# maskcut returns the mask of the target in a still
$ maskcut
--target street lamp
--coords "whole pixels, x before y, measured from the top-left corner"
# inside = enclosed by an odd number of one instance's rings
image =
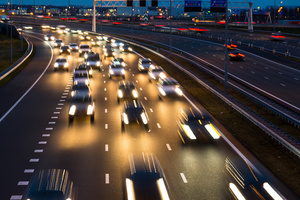
[[[275,32],[275,0],[274,1],[274,6],[273,10],[274,22],[274,34]]]
[[[10,27],[11,25],[11,31],[10,29],[11,35],[11,64],[12,62],[12,53],[13,55],[12,46],[12,0],[11,0],[10,4],[11,2],[11,17],[10,21],[11,19]]]

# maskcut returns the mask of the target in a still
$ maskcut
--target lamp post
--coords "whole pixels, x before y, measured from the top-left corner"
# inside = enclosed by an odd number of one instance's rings
[[[21,26],[23,29],[23,19],[22,10],[22,6],[23,0],[21,0],[21,14],[20,12],[21,16]],[[21,30],[21,52],[23,52],[23,30]]]
[[[12,54],[13,54],[12,45],[12,18],[10,19],[11,21],[10,25],[11,27],[11,31],[10,29],[11,36],[11,62],[12,64],[12,59],[13,55]],[[11,18],[12,16],[12,0],[11,1]]]
[[[225,92],[227,92],[227,88],[228,82],[227,80],[228,76],[227,78],[228,68],[228,46],[227,48],[228,42],[228,15],[227,17],[228,11],[228,0],[226,0],[225,15],[225,70],[224,74],[225,72],[225,78],[224,76],[225,82]]]
[[[274,34],[275,32],[275,0],[274,1],[274,6],[273,10],[274,22]]]
[[[172,6],[172,0],[170,0],[170,12],[169,16],[170,24],[170,39],[169,37],[170,43],[170,53],[169,51],[170,57],[172,57],[172,19],[171,21],[172,17],[172,12],[171,14],[172,10],[171,8]]]
[[[132,27],[131,34],[131,41],[133,41],[133,7],[134,1],[132,0],[132,16],[131,29]]]

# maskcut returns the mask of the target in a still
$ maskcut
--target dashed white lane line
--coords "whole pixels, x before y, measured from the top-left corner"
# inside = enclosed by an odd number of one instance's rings
[[[43,134],[42,137],[50,137],[50,134]]]
[[[33,173],[34,171],[34,169],[26,169],[25,168],[24,173]]]
[[[105,151],[107,152],[109,148],[108,149],[108,144],[105,144]]]
[[[34,159],[30,159],[29,162],[39,162],[39,159],[35,158]]]
[[[109,110],[105,109],[105,113],[109,112],[107,111]]]
[[[141,91],[144,89],[140,88]]]
[[[43,151],[43,149],[38,149],[34,150],[34,153],[42,153]]]
[[[105,184],[109,184],[109,174],[105,174]]]
[[[153,112],[153,109],[152,108],[148,109],[151,111],[149,112]]]
[[[48,124],[52,124],[52,125],[57,123],[55,122],[48,122]]]
[[[213,55],[213,57],[216,57],[216,55]]]
[[[286,86],[286,85],[282,83],[279,84],[284,87]]]
[[[134,76],[134,74],[131,75]]]
[[[107,91],[106,87],[105,89],[104,87],[104,91]]]
[[[65,99],[61,99],[60,102],[65,102]]]
[[[69,87],[64,88],[67,90],[68,90],[71,88]]]
[[[267,77],[263,77],[268,80],[270,78]]]
[[[255,72],[253,71],[250,72],[253,74],[255,74]]]
[[[63,93],[63,95],[68,95],[68,93]]]
[[[103,77],[105,77],[105,74],[103,74]]]
[[[50,131],[54,129],[51,127],[49,127],[44,130],[49,131]]]
[[[138,83],[138,80],[136,80],[136,83]]]
[[[256,65],[255,61],[253,64]]]
[[[171,146],[168,144],[166,144],[168,150],[171,151],[172,151]]]
[[[106,81],[103,82],[106,83]]]
[[[185,173],[180,173],[181,177],[182,178],[184,183],[187,183],[188,182],[184,174]]]
[[[243,68],[243,66],[240,66],[240,68]]]
[[[270,69],[267,67],[265,67],[265,69]]]
[[[107,101],[107,97],[103,98],[106,100],[104,101]]]
[[[67,84],[68,88],[69,87],[73,86],[71,84]]]
[[[158,123],[157,122],[157,127],[160,128],[161,128],[160,124]]]
[[[282,75],[283,73],[282,72],[278,72],[278,74]]]
[[[69,89],[65,90],[63,91],[65,92],[69,92]]]
[[[20,186],[25,186],[29,184],[29,181],[19,181],[17,185]]]
[[[147,97],[144,97],[145,100],[147,100]]]
[[[294,78],[294,80],[300,80],[298,78]]]
[[[105,124],[105,129],[108,129],[108,124]]]
[[[66,96],[61,96],[62,99],[63,97],[63,99],[68,97]]]
[[[39,141],[38,144],[47,144],[47,141]]]
[[[21,200],[22,199],[22,195],[12,195],[10,199],[11,200]]]
[[[61,107],[56,107],[56,110],[61,110],[63,108]]]
[[[54,114],[60,114],[60,112],[54,112]]]
[[[58,103],[58,106],[63,106],[65,104],[63,103]]]
[[[58,117],[56,116],[52,116],[51,119],[58,119]]]

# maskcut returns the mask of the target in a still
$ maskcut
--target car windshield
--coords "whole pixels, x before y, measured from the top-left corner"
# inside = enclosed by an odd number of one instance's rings
[[[62,42],[62,40],[56,40],[56,42]]]
[[[151,61],[147,60],[142,60],[142,64],[151,64]]]
[[[177,81],[173,80],[166,80],[165,82],[164,80],[162,84],[165,85],[178,85]]]
[[[70,46],[77,46],[77,44],[70,44]]]
[[[114,62],[115,61],[122,62],[124,61],[123,58],[115,58]]]
[[[87,61],[100,61],[100,60],[99,56],[89,56],[87,59]]]
[[[117,64],[115,64],[111,65],[111,68],[125,68],[119,63]]]
[[[76,94],[71,100],[72,103],[80,103],[91,102],[92,101],[91,96],[84,96],[80,95],[76,96]]]
[[[57,59],[56,62],[66,62],[66,59],[62,58],[61,59]]]
[[[88,86],[84,84],[76,84],[78,85],[74,85],[72,88],[72,90],[89,90]]]
[[[87,76],[88,78],[87,73],[75,73],[74,77],[77,78],[87,78]]]
[[[66,50],[70,48],[67,46],[62,46],[61,48],[62,50]]]
[[[125,85],[120,85],[120,87],[119,88],[123,90],[132,90],[136,88],[134,87],[136,86],[127,84]]]
[[[89,48],[89,45],[81,45],[80,48]]]

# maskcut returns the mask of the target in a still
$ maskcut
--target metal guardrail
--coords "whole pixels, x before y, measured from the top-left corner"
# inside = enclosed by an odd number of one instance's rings
[[[26,41],[28,45],[28,47],[24,55],[14,63],[8,68],[7,69],[0,73],[0,81],[4,79],[6,77],[16,69],[32,54],[33,50],[33,46],[32,42],[25,37],[23,37]]]

